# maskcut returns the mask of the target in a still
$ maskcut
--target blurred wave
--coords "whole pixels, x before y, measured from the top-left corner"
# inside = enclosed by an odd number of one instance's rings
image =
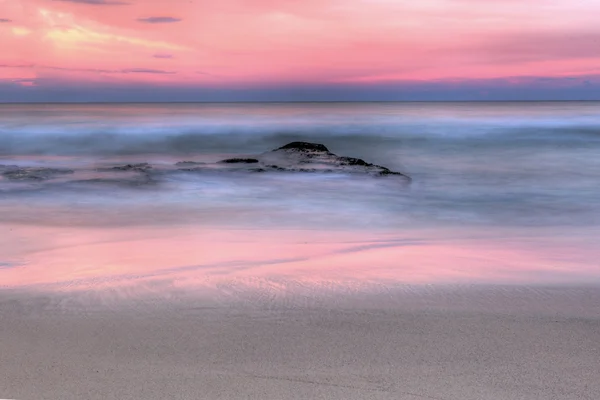
[[[600,105],[596,103],[535,103],[524,106],[520,103],[432,103],[419,104],[415,103],[305,104],[194,104],[144,105],[140,104],[118,105],[0,105],[0,155],[35,154],[75,155],[114,154],[181,154],[219,152],[248,152],[263,151],[291,140],[307,140],[326,141],[331,147],[382,143],[389,144],[428,142],[428,144],[471,141],[475,144],[509,145],[513,143],[538,145],[552,141],[574,145],[592,142],[600,143]]]
[[[3,222],[91,225],[204,223],[303,226],[329,226],[368,229],[448,224],[475,226],[592,226],[600,224],[600,131],[600,103],[412,103],[262,104],[166,104],[0,105],[0,165],[73,169],[74,173],[40,181],[10,181],[0,176],[0,201],[5,210]],[[342,176],[296,175],[157,173],[148,185],[134,173],[115,173],[114,180],[97,177],[98,168],[144,161],[164,169],[172,168],[178,160],[216,161],[227,155],[261,153],[295,140],[320,142],[339,155],[357,157],[410,175],[414,180],[408,189],[386,181]]]

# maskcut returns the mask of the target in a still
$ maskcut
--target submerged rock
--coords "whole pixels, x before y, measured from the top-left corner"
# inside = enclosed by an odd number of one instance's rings
[[[398,176],[410,182],[410,177],[400,172],[392,171],[385,167],[367,162],[361,159],[333,154],[324,144],[304,142],[292,142],[283,146],[256,156],[225,159],[213,164],[188,162],[177,163],[177,166],[189,168],[179,168],[184,171],[195,171],[218,170],[249,172],[273,172],[277,171],[284,172],[313,173],[334,173],[365,174],[376,176]],[[246,165],[252,163],[252,167]]]
[[[67,169],[47,168],[17,167],[15,166],[11,166],[0,169],[2,176],[10,180],[29,181],[41,181],[50,179],[58,175],[71,174],[75,171]]]
[[[187,167],[194,166],[203,165],[207,164],[203,162],[185,161],[180,161],[182,162],[178,162],[174,165],[178,166]]]
[[[107,168],[99,168],[98,171],[125,171],[146,172],[152,168],[148,163],[139,163],[137,164],[128,164],[120,166],[116,166]]]
[[[130,186],[141,186],[159,183],[169,172],[176,171],[203,172],[214,171],[252,173],[310,173],[333,174],[360,174],[380,177],[395,176],[407,182],[411,181],[409,177],[403,173],[390,170],[386,167],[370,163],[362,159],[344,156],[339,156],[333,153],[323,144],[304,142],[292,142],[278,148],[254,156],[229,158],[216,162],[206,162],[186,161],[178,162],[175,166],[163,167],[159,165],[155,168],[147,163],[126,164],[78,171],[76,180],[71,180],[72,183],[105,184],[112,184]],[[44,181],[65,174],[73,174],[74,170],[54,168],[23,167],[12,165],[0,165],[0,175],[4,180],[19,181]]]
[[[141,174],[137,178],[129,179],[102,178],[100,177],[98,178],[84,179],[72,181],[72,183],[78,184],[101,185],[108,185],[120,187],[139,187],[153,185],[159,183],[147,175]]]

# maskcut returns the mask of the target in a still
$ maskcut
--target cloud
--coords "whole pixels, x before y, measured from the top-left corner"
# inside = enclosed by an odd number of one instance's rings
[[[162,54],[158,53],[160,54],[154,54],[153,56],[154,58],[163,59],[170,59],[174,58],[174,56],[170,54]]]
[[[4,269],[13,268],[26,265],[24,264],[26,263],[18,262],[0,262],[0,269]]]
[[[32,64],[22,64],[18,65],[8,64],[0,64],[0,68],[8,68],[31,69],[41,69],[62,71],[81,72],[88,72],[106,74],[176,74],[176,71],[170,71],[157,69],[139,68],[111,69],[82,68],[74,68]]]
[[[52,29],[46,33],[45,38],[52,40],[57,44],[65,47],[72,46],[78,46],[83,44],[92,45],[103,45],[107,46],[116,43],[155,48],[159,48],[173,50],[189,50],[186,47],[162,41],[154,41],[136,37],[126,36],[99,31],[97,31],[80,26],[74,26],[67,29]]]
[[[182,19],[178,18],[171,17],[167,17],[161,16],[163,17],[156,17],[138,18],[138,21],[141,22],[154,24],[159,23],[173,23],[182,21]]]
[[[34,68],[35,66],[35,64],[0,64],[0,68],[20,68],[18,69]]]
[[[481,57],[488,62],[523,62],[543,60],[559,60],[573,58],[598,58],[597,48],[600,41],[600,32],[592,31],[563,31],[559,32],[549,31],[540,31],[535,33],[519,34],[506,34],[495,37],[490,36],[482,38],[480,42],[461,49],[472,53],[476,52]],[[460,49],[450,49],[451,51],[456,50]]]
[[[9,23],[13,21],[10,19],[4,18],[0,18],[0,23]]]
[[[11,81],[15,84],[17,84],[26,87],[31,87],[36,85],[37,81],[37,79],[25,78],[21,78],[23,79],[12,79]]]
[[[26,28],[22,27],[13,27],[11,30],[14,36],[27,36],[31,34],[32,32],[32,31]]]
[[[156,69],[136,68],[114,69],[75,68],[58,67],[49,66],[36,66],[39,68],[54,70],[70,71],[75,72],[90,72],[104,74],[174,74],[177,72]]]
[[[119,1],[107,0],[55,0],[53,1],[58,1],[76,3],[82,4],[97,5],[127,5],[131,4],[131,3]]]
[[[125,73],[139,73],[158,74],[174,74],[177,72],[171,71],[160,70],[154,69],[138,68],[134,68],[132,69],[124,69],[116,71],[116,72]]]

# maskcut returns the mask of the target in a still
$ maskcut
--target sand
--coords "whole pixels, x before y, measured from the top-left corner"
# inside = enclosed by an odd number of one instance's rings
[[[0,398],[23,399],[407,399],[467,400],[600,399],[600,298],[598,288],[504,288],[462,287],[449,290],[430,287],[425,289],[349,296],[309,303],[297,299],[216,301],[187,297],[138,301],[97,301],[101,297],[32,293],[5,290],[0,293]]]

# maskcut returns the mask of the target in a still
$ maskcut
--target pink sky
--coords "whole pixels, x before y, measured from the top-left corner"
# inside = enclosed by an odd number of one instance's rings
[[[230,85],[296,83],[362,83],[400,81],[427,81],[524,77],[590,77],[600,73],[600,25],[598,21],[600,2],[596,0],[231,0],[77,0],[0,0],[0,80],[23,85],[35,85],[44,80],[81,82],[144,83],[176,85]]]

